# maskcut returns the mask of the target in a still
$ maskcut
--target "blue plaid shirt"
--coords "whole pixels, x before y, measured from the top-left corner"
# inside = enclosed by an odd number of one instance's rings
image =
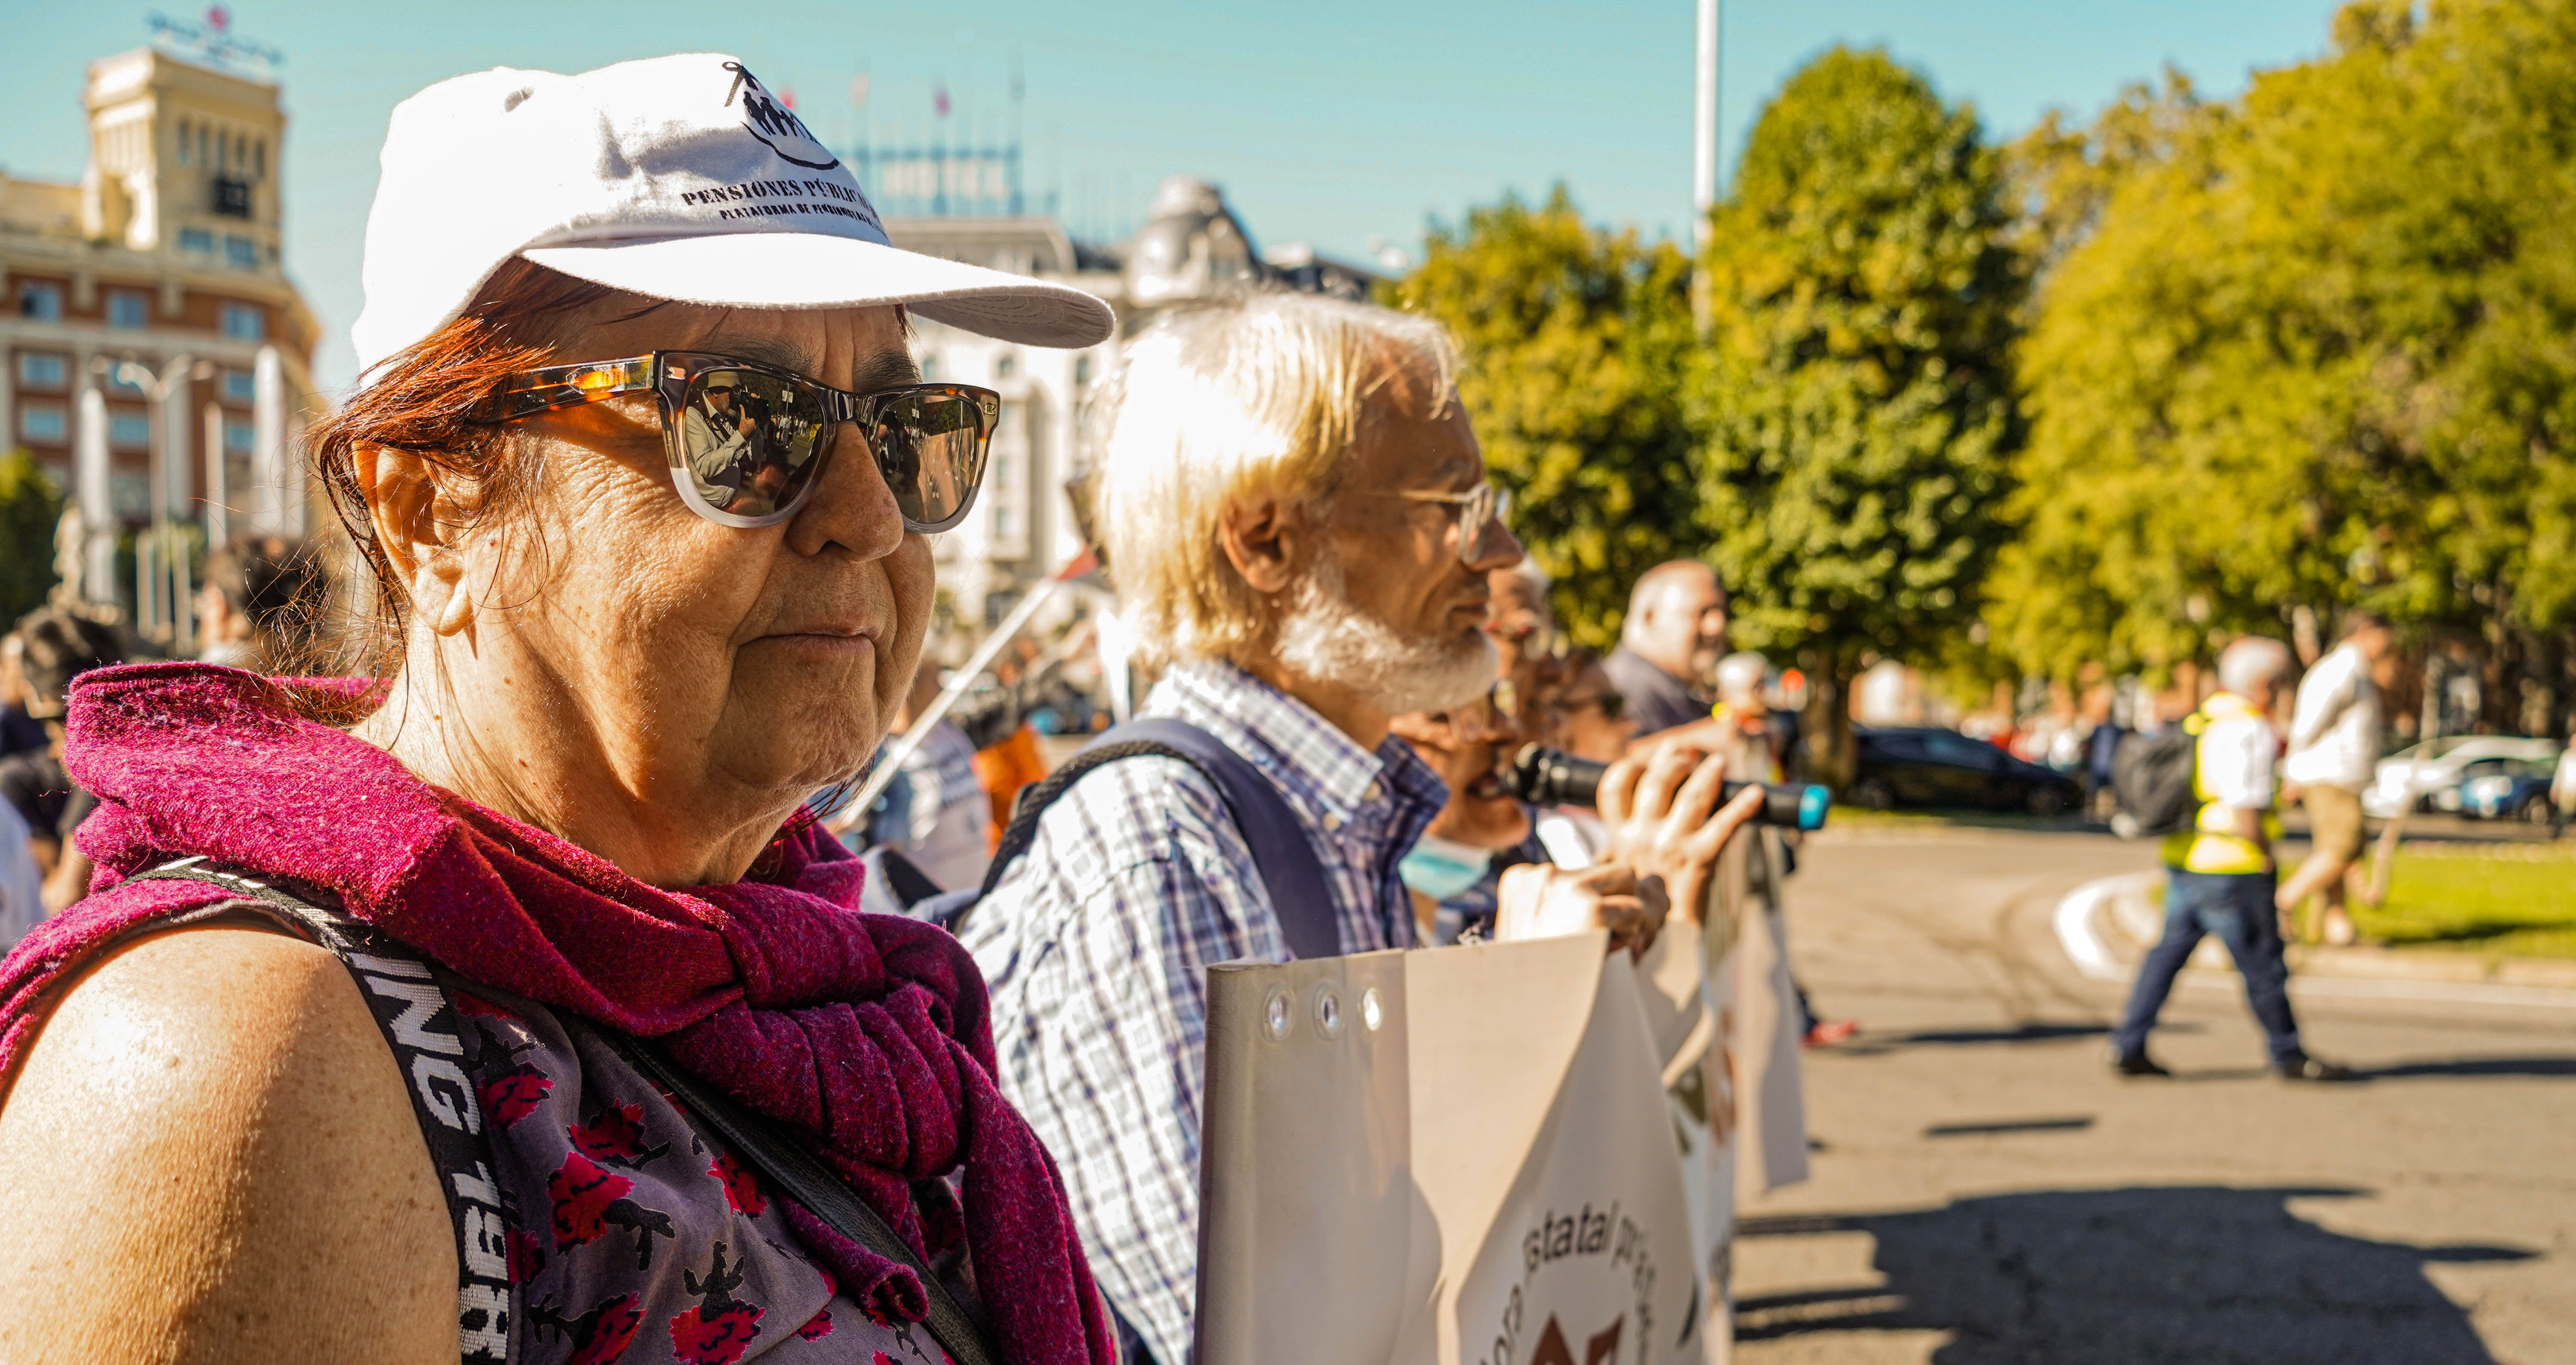
[[[1190,1357],[1195,1287],[1206,966],[1234,960],[1287,961],[1291,955],[1259,874],[1215,784],[1185,761],[1147,756],[1108,764],[1081,779],[1042,816],[1032,846],[967,920],[962,937],[988,980],[1002,1084],[1058,1160],[1097,1280],[1158,1361],[1176,1365]],[[1231,665],[1200,662],[1175,667],[1150,695],[1140,714],[1181,720],[1207,731],[1269,775],[1303,823],[1331,886],[1344,951],[1359,952],[1414,946],[1413,914],[1396,865],[1447,799],[1444,784],[1401,740],[1391,737],[1370,753],[1305,705]]]

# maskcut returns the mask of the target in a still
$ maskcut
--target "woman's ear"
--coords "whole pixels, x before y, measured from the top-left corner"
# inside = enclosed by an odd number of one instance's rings
[[[1246,504],[1229,504],[1221,514],[1218,535],[1223,552],[1247,586],[1264,595],[1283,593],[1295,582],[1310,532],[1300,515],[1274,498],[1265,497]]]
[[[442,497],[435,466],[415,454],[384,447],[360,447],[353,462],[362,497],[367,505],[378,544],[409,591],[417,618],[443,637],[458,634],[472,622],[472,595],[464,589],[465,564],[450,533],[461,530],[452,503]]]

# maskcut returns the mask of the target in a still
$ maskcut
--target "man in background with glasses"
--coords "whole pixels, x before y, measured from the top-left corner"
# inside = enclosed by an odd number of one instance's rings
[[[1096,523],[1142,663],[1163,673],[1139,715],[1189,724],[1253,765],[1291,809],[1305,846],[1272,851],[1318,863],[1341,954],[1416,946],[1420,937],[1399,866],[1449,797],[1441,779],[1391,728],[1396,717],[1479,705],[1497,680],[1497,649],[1486,633],[1492,574],[1521,560],[1455,391],[1455,350],[1435,323],[1377,308],[1300,295],[1260,295],[1162,317],[1132,341],[1092,402]],[[1289,960],[1284,920],[1218,785],[1189,760],[1136,755],[1090,769],[1047,806],[1031,841],[959,929],[988,981],[1000,1079],[1061,1163],[1071,1205],[1130,1356],[1182,1365],[1193,1339],[1206,967],[1233,959]],[[1657,878],[1610,865],[1545,900],[1640,946],[1661,926],[1665,894]]]

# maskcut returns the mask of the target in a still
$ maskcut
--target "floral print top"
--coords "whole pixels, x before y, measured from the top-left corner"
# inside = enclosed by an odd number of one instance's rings
[[[780,1365],[950,1365],[925,1328],[870,1319],[798,1245],[759,1177],[596,1036],[568,1032],[546,1007],[441,974],[466,1044],[465,1068],[478,1090],[505,1206],[517,1211],[507,1247],[513,1306],[508,1361],[533,1365],[728,1365],[751,1360]]]

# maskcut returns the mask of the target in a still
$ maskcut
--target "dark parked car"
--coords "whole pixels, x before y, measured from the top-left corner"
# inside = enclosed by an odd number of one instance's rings
[[[2534,824],[2551,824],[2553,817],[2550,789],[2556,766],[2554,760],[2512,759],[2480,759],[2465,766],[2459,788],[2459,803],[2462,815],[2485,819],[2515,819]]]
[[[1858,758],[1856,778],[1847,798],[1852,805],[1874,809],[1917,806],[2014,810],[2050,816],[2079,806],[2083,795],[2076,781],[2051,769],[2018,759],[1997,746],[1947,729],[1928,727],[1855,727]]]

